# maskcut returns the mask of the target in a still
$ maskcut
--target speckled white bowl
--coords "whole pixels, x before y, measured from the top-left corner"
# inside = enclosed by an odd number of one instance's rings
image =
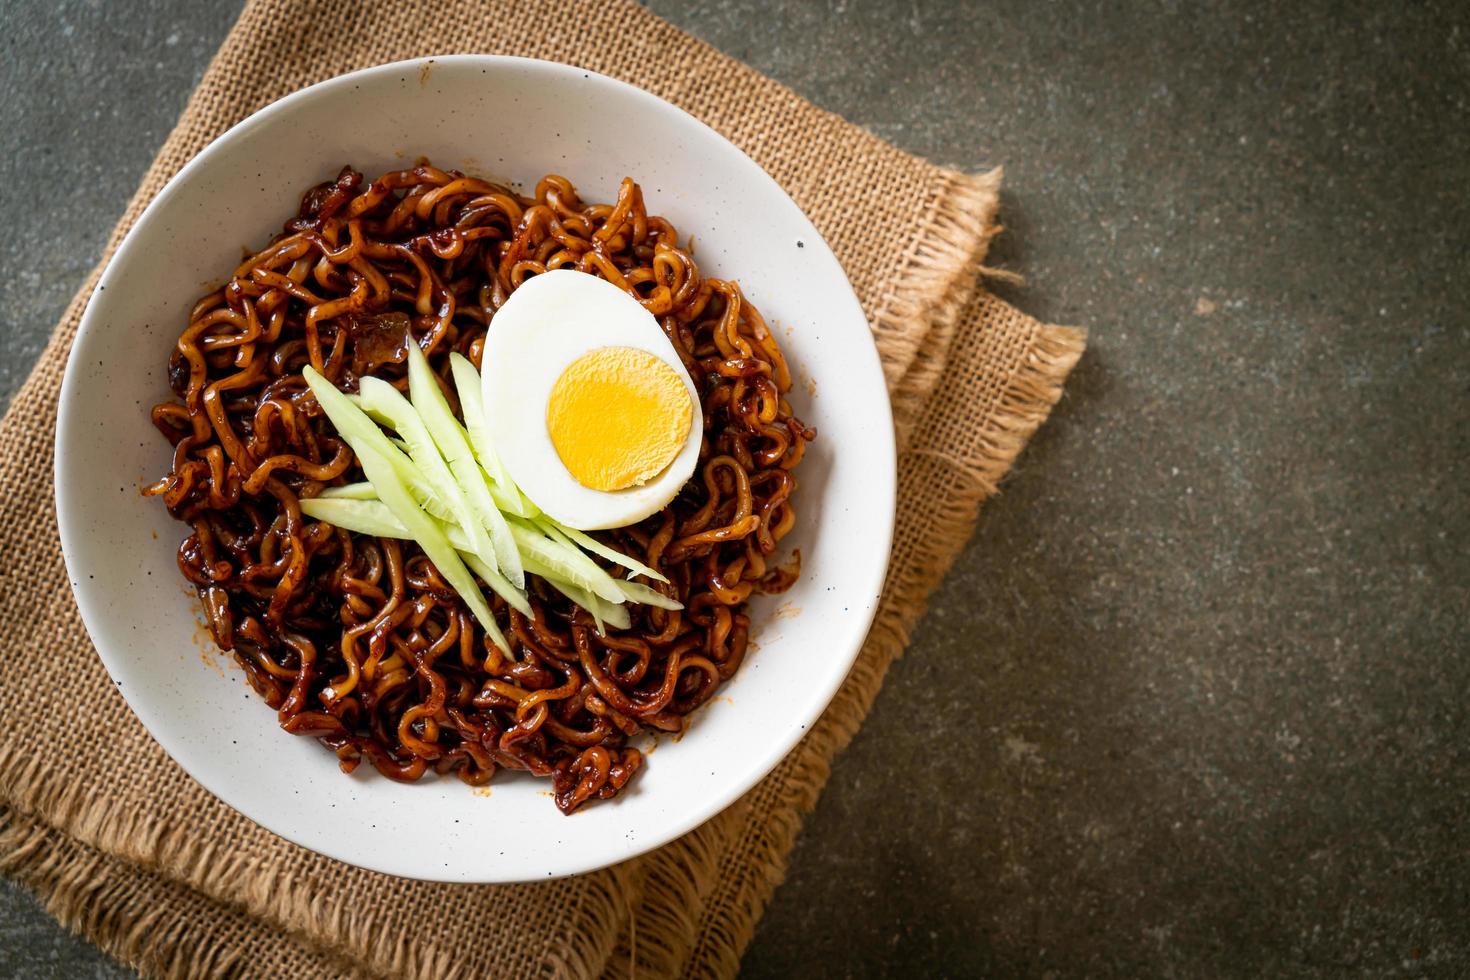
[[[144,213],[104,273],[81,323],[62,389],[56,451],[57,504],[63,550],[82,617],[106,667],[141,721],[175,760],[217,797],[280,836],[344,862],[412,878],[475,882],[522,881],[585,872],[627,859],[690,831],[745,793],[789,752],[829,702],[854,660],[875,611],[889,553],[895,497],[894,450],[888,399],[866,320],[836,259],[805,216],[770,177],[726,140],[682,111],[621,82],[563,65],[503,57],[463,56],[388,65],[336,78],[289,96],[238,124],[182,169]],[[349,163],[371,175],[419,157],[525,186],[549,171],[568,175],[591,200],[611,200],[624,174],[642,182],[650,208],[698,239],[700,265],[711,274],[736,278],[777,329],[799,380],[797,411],[821,433],[801,471],[797,544],[805,557],[802,578],[786,596],[753,604],[757,649],[679,741],[664,741],[623,796],[565,818],[554,809],[544,781],[504,772],[479,794],[452,778],[397,785],[363,766],[350,778],[316,741],[285,734],[228,658],[202,644],[196,603],[174,564],[183,528],[137,489],[168,469],[169,448],[147,419],[149,406],[169,396],[165,369],[171,347],[202,287],[235,266],[243,245],[261,245],[295,209],[302,191]]]

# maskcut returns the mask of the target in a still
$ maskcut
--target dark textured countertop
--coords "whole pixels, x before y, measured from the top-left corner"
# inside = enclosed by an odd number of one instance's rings
[[[981,523],[811,818],[743,966],[747,975],[1466,976],[1470,965],[1470,317],[1470,7],[1453,3],[1146,4],[888,3],[658,2],[659,13],[909,151],[970,170],[1005,163],[1004,235],[992,260],[1030,280],[1006,295],[1034,315],[1093,328],[1091,347],[1061,404]],[[234,0],[143,0],[128,7],[12,0],[0,7],[0,177],[8,232],[0,241],[0,396],[17,387],[236,12]],[[0,976],[130,976],[54,924],[22,890],[0,888]]]

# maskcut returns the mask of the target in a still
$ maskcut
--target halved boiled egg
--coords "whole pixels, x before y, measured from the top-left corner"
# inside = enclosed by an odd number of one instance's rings
[[[637,522],[663,508],[689,479],[697,463],[703,426],[698,395],[674,348],[654,317],[633,297],[602,278],[571,270],[554,270],[534,276],[517,288],[493,317],[484,344],[481,372],[487,432],[511,478],[537,507],[562,524],[584,530],[620,527]]]

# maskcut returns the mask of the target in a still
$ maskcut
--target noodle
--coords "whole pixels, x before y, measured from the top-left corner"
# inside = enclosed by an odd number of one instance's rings
[[[773,556],[794,524],[794,470],[815,433],[796,418],[785,396],[792,379],[774,336],[734,282],[703,278],[669,222],[647,213],[639,186],[626,178],[613,205],[584,205],[568,180],[551,174],[537,185],[534,198],[425,163],[366,182],[350,168],[306,193],[299,212],[265,249],[243,260],[226,285],[196,302],[167,367],[174,399],[155,406],[151,419],[174,447],[170,472],[148,487],[189,530],[178,551],[178,567],[199,594],[215,641],[233,655],[286,731],[321,740],[349,773],[364,759],[390,779],[413,781],[433,769],[479,786],[502,767],[552,778],[555,803],[564,812],[618,794],[644,763],[630,739],[641,732],[677,732],[739,667],[748,648],[748,597],[787,589],[798,575],[799,553],[784,567]],[[597,633],[589,616],[537,578],[528,577],[532,615],[526,618],[486,593],[518,659],[506,659],[416,544],[346,532],[303,516],[298,500],[362,477],[352,452],[326,420],[300,373],[308,363],[345,391],[372,374],[406,390],[407,343],[420,343],[449,398],[448,353],[458,350],[479,366],[485,331],[495,312],[527,277],[563,267],[599,275],[632,294],[660,322],[701,394],[705,429],[698,471],[667,508],[635,525],[601,534],[603,540],[667,575],[658,590],[684,604],[681,612],[630,604],[631,628]]]

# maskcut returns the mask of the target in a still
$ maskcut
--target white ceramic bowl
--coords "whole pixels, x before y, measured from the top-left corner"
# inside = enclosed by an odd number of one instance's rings
[[[84,315],[62,388],[56,458],[57,504],[63,550],[81,614],[105,665],[152,736],[203,786],[249,818],[289,840],[345,862],[405,877],[470,882],[522,881],[585,872],[635,856],[689,831],[734,801],[774,767],[816,720],[848,672],[873,617],[889,553],[895,496],[894,451],[888,400],[868,325],[839,264],[809,221],[770,176],[714,131],[656,97],[620,82],[569,66],[505,57],[463,56],[386,65],[333,79],[286,97],[233,127],[181,170],[143,214],[104,273]],[[397,785],[363,765],[349,778],[316,740],[285,734],[227,656],[202,648],[196,603],[174,564],[184,529],[137,489],[168,470],[168,445],[150,424],[147,409],[170,395],[164,369],[196,295],[235,266],[243,245],[261,246],[296,209],[301,193],[348,163],[371,176],[419,157],[528,188],[547,171],[568,175],[589,200],[612,200],[624,174],[641,182],[650,208],[696,239],[704,271],[737,280],[776,328],[797,377],[797,412],[820,432],[800,472],[798,527],[790,539],[804,554],[803,575],[788,594],[752,604],[756,649],[680,741],[664,741],[623,795],[564,818],[548,799],[548,781],[499,773],[485,795],[450,777]],[[502,852],[487,840],[516,841]]]

